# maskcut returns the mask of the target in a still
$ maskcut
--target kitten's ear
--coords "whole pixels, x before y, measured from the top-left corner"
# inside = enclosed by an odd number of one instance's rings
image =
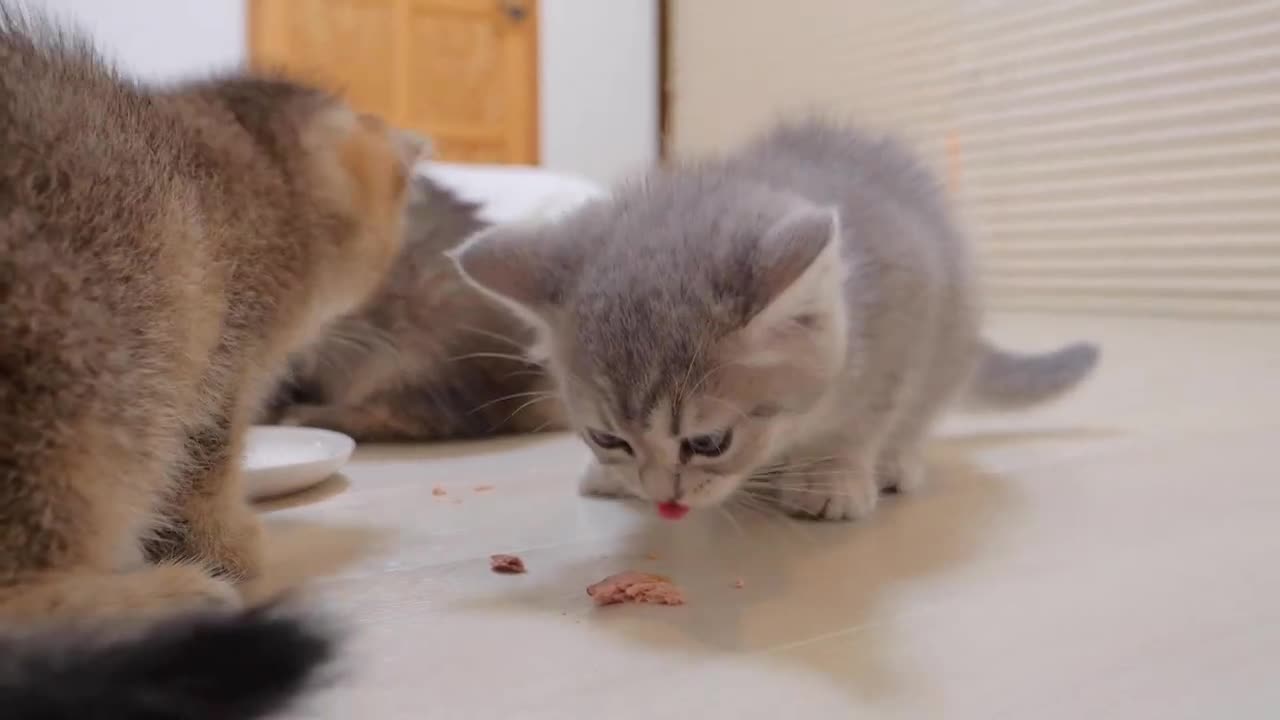
[[[569,256],[545,229],[531,224],[513,225],[492,228],[476,233],[446,254],[454,263],[465,280],[473,286],[498,300],[535,325],[547,325],[549,313],[559,304],[562,293],[562,283],[574,273],[568,262]]]
[[[434,147],[429,139],[413,131],[398,127],[391,126],[378,116],[362,112],[358,117],[359,125],[373,134],[385,135],[393,154],[402,168],[410,172],[419,161],[431,159],[434,154]]]
[[[842,287],[849,270],[841,251],[839,214],[835,208],[810,206],[793,211],[770,228],[760,243],[757,268],[758,288],[754,312],[745,329],[749,346],[754,348],[752,361],[766,364],[774,361],[773,352],[788,337],[817,330],[836,320],[844,305]]]
[[[392,131],[392,142],[405,166],[412,169],[417,163],[433,159],[435,155],[434,145],[430,138],[411,131],[395,127]]]
[[[835,250],[834,257],[825,258],[826,263],[838,258],[839,215],[836,209],[831,207],[806,207],[791,212],[769,229],[760,245],[759,263],[760,291],[760,307],[775,303],[818,263],[824,251]]]

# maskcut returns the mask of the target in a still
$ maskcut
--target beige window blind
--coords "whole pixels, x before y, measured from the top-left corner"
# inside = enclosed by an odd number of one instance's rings
[[[678,152],[720,147],[760,127],[781,112],[825,107],[904,134],[947,176],[979,251],[992,306],[1004,308],[1280,318],[1280,0],[1059,1],[965,0],[887,4],[860,0],[808,0],[791,4],[761,0],[702,0],[673,4],[673,144]]]

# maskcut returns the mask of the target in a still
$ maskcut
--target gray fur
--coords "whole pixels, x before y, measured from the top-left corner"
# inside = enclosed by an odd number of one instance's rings
[[[584,490],[707,507],[740,490],[768,490],[778,503],[796,513],[828,519],[861,518],[874,508],[881,488],[911,489],[922,480],[921,445],[936,416],[961,392],[980,362],[979,311],[968,245],[949,215],[942,189],[913,157],[893,141],[815,122],[782,126],[723,159],[656,170],[555,224],[494,229],[475,236],[452,254],[467,278],[503,302],[540,331],[573,425],[582,431],[598,460],[584,479]],[[1072,373],[1059,370],[1060,361],[1030,358],[981,366],[1010,372],[1011,386],[984,372],[975,392],[1034,400],[1061,393],[1088,371],[1069,350]],[[731,443],[718,457],[692,452],[692,438],[732,431]],[[591,433],[616,435],[627,448],[603,447]]]

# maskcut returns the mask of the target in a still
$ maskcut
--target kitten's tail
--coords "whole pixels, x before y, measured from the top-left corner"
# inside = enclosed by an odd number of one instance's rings
[[[0,702],[4,717],[16,720],[57,720],[79,718],[111,718],[118,720],[186,720],[194,718],[257,719],[282,711],[315,682],[317,671],[331,660],[335,647],[330,635],[308,620],[267,607],[230,614],[206,615],[178,619],[121,639],[104,640],[83,629],[0,638]]]
[[[1100,353],[1098,346],[1090,343],[1076,343],[1052,352],[1041,354],[1020,354],[1002,350],[984,341],[976,370],[963,399],[963,406],[978,410],[1011,410],[1024,408],[1057,398],[1075,387],[1088,376],[1097,364]]]

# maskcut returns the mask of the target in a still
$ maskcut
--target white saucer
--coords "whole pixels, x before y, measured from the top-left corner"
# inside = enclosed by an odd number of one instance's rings
[[[243,468],[249,499],[259,500],[296,492],[319,483],[338,471],[348,461],[355,446],[354,440],[347,435],[327,430],[297,427],[256,426],[250,429],[246,439],[246,450]]]

